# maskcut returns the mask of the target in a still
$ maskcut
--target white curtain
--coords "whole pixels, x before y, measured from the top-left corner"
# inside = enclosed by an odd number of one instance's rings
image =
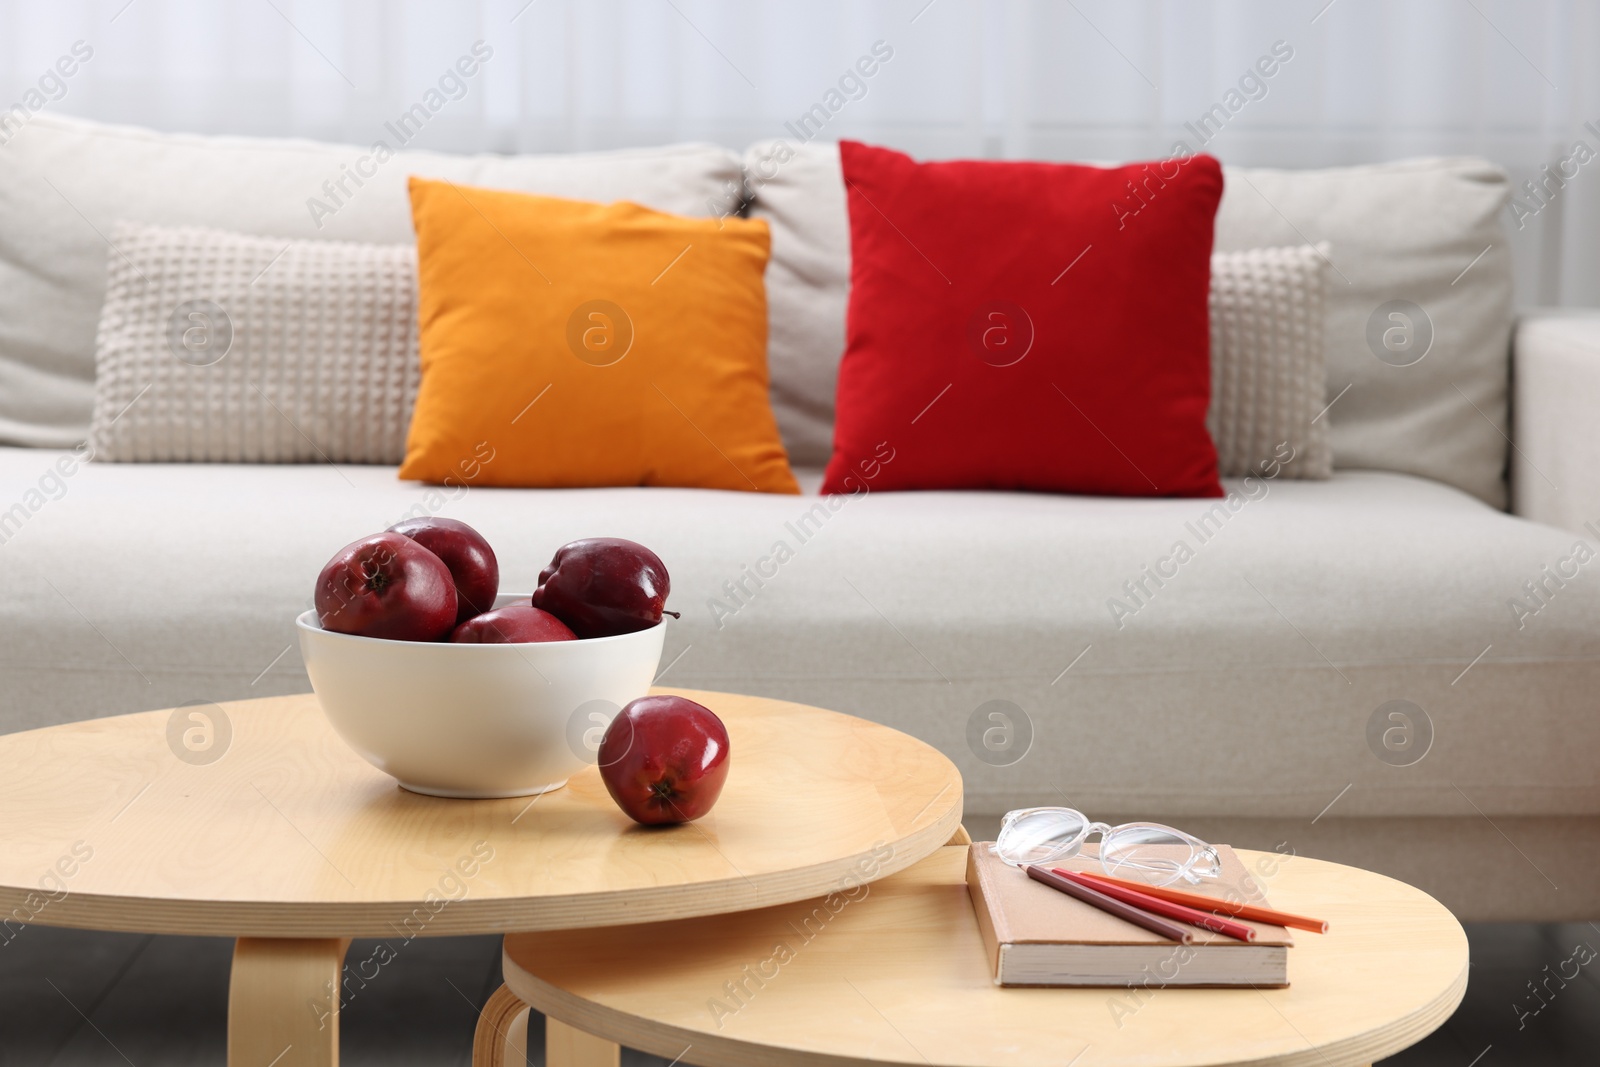
[[[856,137],[930,156],[1111,160],[1164,155],[1179,138],[1235,163],[1291,167],[1326,166],[1431,154],[1479,153],[1507,167],[1516,183],[1538,182],[1507,215],[1522,302],[1600,305],[1600,162],[1600,122],[1600,5],[1584,0],[855,0],[496,0],[387,3],[372,0],[0,0],[0,109],[19,105],[171,130],[277,135],[369,142],[418,101],[442,102],[412,144],[447,150],[568,151],[696,139],[739,147],[758,139],[790,135],[803,115],[821,138]],[[470,77],[450,73],[479,40],[493,53]],[[77,46],[93,52],[65,77],[56,65]]]

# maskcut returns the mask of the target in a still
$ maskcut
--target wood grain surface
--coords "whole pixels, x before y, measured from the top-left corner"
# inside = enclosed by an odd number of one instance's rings
[[[797,900],[901,870],[944,845],[960,824],[963,786],[955,766],[931,746],[887,727],[827,710],[746,696],[684,691],[722,716],[731,737],[732,767],[716,809],[695,823],[669,828],[638,828],[618,810],[591,766],[564,788],[536,798],[453,800],[411,794],[359,758],[332,731],[311,694],[99,719],[0,737],[0,915],[18,923],[143,932],[260,937],[319,937],[444,935],[595,926],[729,912]],[[175,713],[186,723],[195,711],[225,722],[226,748],[212,763],[182,759],[168,732]]]
[[[1380,875],[1323,861],[1240,851],[1277,906],[1330,920],[1330,933],[1299,935],[1290,955],[1287,989],[1003,989],[994,985],[964,882],[966,847],[952,846],[842,903],[803,902],[718,918],[592,930],[518,934],[506,938],[503,967],[509,990],[551,1018],[623,1045],[706,1067],[833,1067],[874,1064],[1044,1067],[1189,1067],[1228,1064],[1280,1067],[1352,1067],[1389,1056],[1428,1035],[1452,1013],[1466,989],[1468,954],[1463,928],[1444,907],[1419,890]]]

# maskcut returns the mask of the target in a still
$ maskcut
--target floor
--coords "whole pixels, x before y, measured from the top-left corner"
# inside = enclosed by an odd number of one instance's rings
[[[231,942],[219,939],[92,933],[29,927],[0,949],[0,1067],[220,1067],[225,1061],[225,1014]],[[1421,1044],[1386,1062],[1394,1067],[1593,1067],[1600,1059],[1600,925],[1481,924],[1468,926],[1474,968],[1464,1005],[1444,1027]],[[348,1000],[343,1019],[343,1063],[350,1067],[462,1067],[469,1062],[472,1031],[479,1007],[499,983],[498,937],[419,940],[408,943],[372,983]],[[625,1050],[626,1067],[664,1067],[666,1060]],[[537,1019],[530,1042],[536,1063],[542,1063],[542,1037]],[[358,941],[350,949],[350,959],[365,958],[371,950]],[[1542,981],[1540,1000],[1528,984]],[[1570,974],[1578,975],[1563,984],[1555,972]]]

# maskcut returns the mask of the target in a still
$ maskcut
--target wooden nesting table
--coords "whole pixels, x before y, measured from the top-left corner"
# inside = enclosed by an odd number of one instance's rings
[[[333,733],[311,694],[92,720],[0,737],[0,920],[87,929],[236,937],[229,1002],[228,1057],[231,1067],[321,1067],[337,1063],[340,981],[381,981],[382,957],[343,964],[350,938],[473,934],[597,927],[744,911],[814,897],[901,871],[944,845],[960,825],[963,787],[955,766],[935,749],[898,731],[831,711],[752,697],[684,691],[725,719],[734,757],[723,795],[711,815],[667,830],[637,828],[613,804],[592,766],[563,788],[536,798],[464,801],[413,795],[360,759]],[[189,758],[175,738],[206,729],[223,751]]]
[[[1386,1057],[1420,1040],[1450,1017],[1466,989],[1468,955],[1464,930],[1445,908],[1422,891],[1374,873],[1332,863],[1238,851],[1245,864],[1260,872],[1274,906],[1330,921],[1328,934],[1295,933],[1287,989],[1060,989],[995,987],[964,882],[966,847],[946,847],[911,868],[847,895],[727,916],[599,930],[519,934],[507,937],[502,958],[506,984],[491,1000],[480,1024],[475,1065],[499,1067],[527,1003],[546,1013],[547,1067],[616,1067],[618,1043],[700,1067],[1195,1067],[1355,1067]]]

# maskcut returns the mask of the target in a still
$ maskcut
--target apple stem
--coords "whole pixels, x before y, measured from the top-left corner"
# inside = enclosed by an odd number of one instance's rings
[[[680,612],[663,609],[663,614],[672,616],[675,619],[680,619],[681,615]]]

